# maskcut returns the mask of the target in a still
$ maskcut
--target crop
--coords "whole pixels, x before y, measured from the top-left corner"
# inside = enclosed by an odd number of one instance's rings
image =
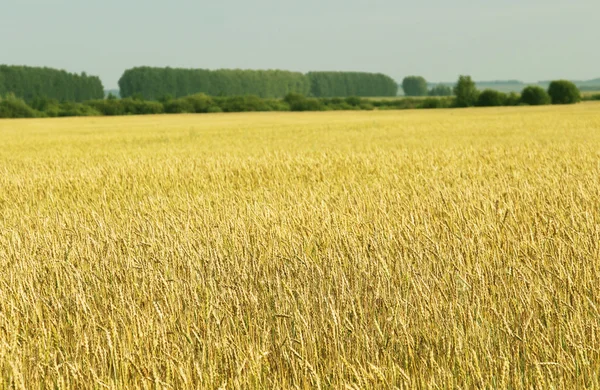
[[[226,114],[15,120],[0,122],[0,388],[230,388],[600,388],[600,380],[600,112],[595,102],[574,106],[415,111]]]

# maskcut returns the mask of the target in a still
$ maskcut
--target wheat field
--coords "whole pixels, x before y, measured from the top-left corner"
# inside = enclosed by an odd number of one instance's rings
[[[569,107],[513,108],[385,112],[263,113],[0,121],[0,389],[219,389],[600,388],[600,103],[587,103]]]

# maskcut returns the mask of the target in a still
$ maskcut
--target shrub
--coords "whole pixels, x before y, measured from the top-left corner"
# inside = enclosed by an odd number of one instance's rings
[[[566,80],[557,80],[550,83],[548,90],[548,94],[550,95],[552,104],[573,104],[581,101],[581,95],[579,90],[574,83]]]
[[[115,102],[120,103],[123,108],[124,114],[137,115],[142,115],[159,114],[164,112],[164,107],[161,103],[152,101],[138,100],[130,98],[125,98]]]
[[[25,101],[12,95],[0,100],[0,118],[33,118],[39,116],[37,112],[32,108],[25,103]]]
[[[503,106],[506,101],[506,94],[499,91],[490,89],[487,89],[479,94],[476,105],[480,107],[490,107]]]
[[[521,94],[521,102],[525,104],[532,105],[546,105],[551,103],[551,99],[550,95],[546,91],[546,90],[538,86],[529,86],[524,88]]]
[[[58,116],[61,117],[89,116],[99,116],[103,114],[91,106],[85,104],[79,103],[67,102],[60,105],[57,117]]]
[[[343,101],[347,104],[351,106],[357,107],[361,105],[362,101],[363,100],[359,97],[353,96],[349,97],[348,97]]]
[[[52,99],[44,97],[38,97],[33,100],[30,104],[31,108],[38,111],[42,116],[47,117],[58,117],[60,110],[60,104],[57,99]]]
[[[262,99],[259,97],[250,95],[248,96],[241,96],[227,97],[215,98],[215,103],[225,112],[243,112],[266,111],[272,111],[274,110],[269,99]]]
[[[184,98],[190,105],[193,109],[195,113],[204,113],[208,112],[209,108],[215,105],[213,99],[205,94],[202,93],[193,95]]]
[[[183,99],[177,99],[175,100],[171,100],[164,103],[164,112],[173,114],[184,113],[194,113],[195,109],[193,105],[190,101]]]
[[[119,100],[115,99],[109,99],[105,100],[94,100],[85,103],[89,106],[100,112],[102,115],[109,116],[125,115],[124,107]]]
[[[125,98],[120,100],[115,99],[97,100],[86,102],[84,104],[92,108],[106,116],[129,115],[138,115],[159,114],[164,112],[164,105],[158,102],[133,99],[131,98]]]
[[[285,96],[284,100],[289,106],[291,111],[321,111],[325,110],[325,106],[323,103],[324,100],[320,100],[315,98],[307,98],[300,94],[294,93],[290,93]]]
[[[510,92],[510,93],[506,95],[505,102],[504,104],[507,106],[517,106],[521,104],[521,99],[520,95],[514,92]]]
[[[451,99],[443,98],[429,97],[431,98],[424,99],[421,104],[420,108],[426,109],[430,109],[447,108],[450,106],[449,102],[451,102]]]

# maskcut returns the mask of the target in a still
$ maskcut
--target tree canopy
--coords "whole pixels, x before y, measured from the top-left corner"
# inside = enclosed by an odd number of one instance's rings
[[[69,73],[65,71],[44,67],[12,66],[4,65],[0,65],[0,96],[11,94],[28,102],[41,98],[55,99],[61,101],[70,101],[79,102],[94,99],[98,99],[104,97],[104,90],[101,82],[99,78],[95,76],[89,76],[84,73],[81,74]]]
[[[428,92],[427,81],[423,77],[419,76],[409,76],[404,78],[402,83],[402,87],[406,96],[427,96]]]
[[[551,82],[548,89],[548,93],[551,98],[552,104],[573,104],[579,102],[581,99],[581,95],[579,90],[573,82],[565,80],[557,80]]]
[[[351,72],[310,72],[306,75],[310,81],[310,94],[315,97],[339,97],[358,96],[362,97],[393,96],[397,96],[398,87],[397,83],[390,77],[379,73]]]
[[[524,88],[521,94],[521,102],[525,104],[532,105],[546,105],[551,103],[551,99],[549,95],[546,90],[539,86],[529,86]]]
[[[454,88],[454,93],[456,96],[456,105],[459,107],[470,107],[474,106],[477,102],[479,97],[479,92],[476,87],[475,83],[470,76],[461,75],[458,80],[457,84]]]
[[[254,95],[265,98],[280,98],[292,92],[308,94],[310,90],[310,83],[302,73],[278,70],[254,70],[226,69],[218,70],[167,68],[138,67],[125,71],[119,82],[121,97],[139,96],[151,100],[158,100],[168,96],[175,98],[201,93],[213,96],[231,96]]]

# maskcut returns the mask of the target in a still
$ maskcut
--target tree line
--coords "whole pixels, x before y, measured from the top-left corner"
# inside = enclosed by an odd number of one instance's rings
[[[388,76],[378,73],[350,72],[308,72],[307,77],[310,81],[310,95],[314,97],[346,97],[350,96],[369,97],[384,97],[397,96],[398,87],[396,82]]]
[[[370,110],[388,110],[432,108],[450,108],[453,104],[453,98],[436,98],[422,99],[414,98],[378,99],[353,97],[315,98],[296,93],[290,93],[283,98],[262,98],[254,95],[236,96],[221,96],[215,97],[204,94],[198,94],[175,98],[167,98],[160,101],[146,100],[139,97],[133,98],[129,97],[120,99],[113,97],[88,101],[80,103],[72,102],[60,102],[54,99],[38,99],[28,104],[23,100],[14,96],[0,98],[0,118],[70,117],[81,116],[116,116],[129,115],[222,113],[241,112],[296,111]]]
[[[382,74],[359,72],[310,72],[305,75],[301,73],[277,70],[218,70],[139,67],[125,71],[119,82],[121,97],[140,97],[150,100],[161,100],[169,97],[176,98],[202,93],[212,96],[232,96],[253,95],[264,98],[281,98],[290,93],[298,93],[315,97],[382,96],[397,96],[397,84],[393,79]]]
[[[558,80],[550,82],[547,90],[539,86],[528,86],[524,88],[520,95],[513,92],[508,94],[492,89],[478,90],[475,83],[470,76],[461,75],[459,78],[453,90],[455,96],[455,107],[471,107],[476,106],[483,107],[504,106],[527,105],[568,104],[574,104],[580,102],[582,98],[580,91],[573,82],[566,80]],[[597,98],[594,95],[592,99]]]
[[[493,90],[479,91],[469,76],[461,76],[453,89],[455,96],[441,97],[380,99],[353,97],[315,98],[296,93],[289,93],[283,99],[257,97],[252,95],[211,97],[205,94],[198,94],[176,98],[165,98],[160,101],[146,100],[139,97],[118,99],[114,97],[92,100],[81,103],[71,102],[60,102],[54,99],[40,98],[29,104],[13,95],[0,99],[0,118],[64,117],[69,116],[101,116],[200,113],[242,112],[255,111],[320,111],[343,110],[389,110],[450,108],[479,106],[504,106],[558,104],[569,104],[578,102],[581,98],[578,89],[569,81],[560,80],[552,82],[547,90],[537,86],[526,87],[520,95],[515,93],[506,94]],[[600,100],[600,94],[585,97],[586,100]]]
[[[4,96],[8,94],[12,94],[29,102],[39,98],[45,98],[56,99],[60,101],[65,101],[80,102],[93,99],[98,99],[104,97],[104,91],[103,86],[100,80],[97,76],[89,76],[84,73],[80,74],[69,73],[63,70],[59,70],[43,67],[12,66],[4,65],[0,65],[0,96]]]
[[[393,79],[382,74],[359,72],[314,72],[304,73],[278,70],[254,70],[222,69],[218,70],[139,67],[125,71],[119,81],[120,93],[121,97],[133,97],[148,100],[160,100],[183,97],[201,93],[211,96],[240,96],[251,95],[263,98],[281,98],[291,93],[298,93],[306,96],[321,97],[374,96],[397,96],[397,85]],[[56,100],[60,102],[81,102],[98,99],[104,97],[104,89],[99,77],[73,73],[45,67],[33,67],[0,65],[0,96],[13,95],[30,103],[40,99]]]
[[[253,95],[263,98],[269,98],[282,97],[291,92],[308,94],[310,90],[310,83],[302,73],[278,70],[235,70],[225,69],[217,70],[141,67],[125,70],[119,82],[121,97],[139,97],[149,100],[159,100],[167,98],[177,98],[202,93],[212,96],[224,96]]]

